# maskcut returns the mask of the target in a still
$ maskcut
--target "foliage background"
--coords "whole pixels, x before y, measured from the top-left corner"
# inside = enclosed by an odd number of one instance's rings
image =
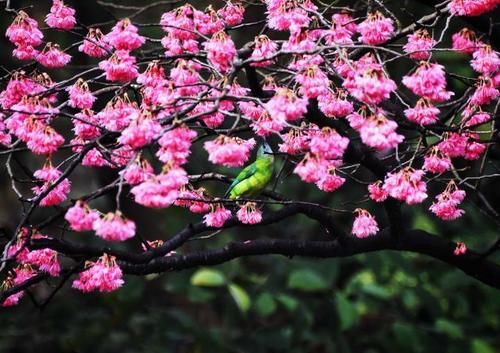
[[[26,297],[19,307],[4,309],[0,312],[0,352],[142,352],[286,352],[290,353],[355,352],[409,352],[494,353],[500,349],[500,307],[499,292],[475,281],[457,270],[428,258],[406,253],[380,252],[343,259],[320,260],[290,259],[276,256],[241,259],[212,268],[149,276],[145,278],[127,277],[125,287],[111,295],[81,294],[66,285],[46,307],[39,309]],[[472,201],[466,204],[467,215],[457,222],[445,223],[429,216],[424,206],[405,208],[405,221],[409,224],[457,241],[466,241],[469,247],[480,250],[493,241],[498,232],[493,223],[476,209]],[[225,231],[209,240],[210,246],[219,246],[231,239],[250,239],[261,236],[323,239],[328,236],[321,228],[301,216],[278,224],[251,230]],[[133,214],[144,237],[148,239],[166,239],[187,223],[198,221],[182,210],[151,211],[125,203],[124,213]],[[332,196],[317,192],[291,176],[278,186],[278,191],[288,193],[293,189],[297,198],[320,201],[333,207],[344,204],[360,193],[357,188],[346,186]],[[0,171],[0,226],[12,231],[20,214],[5,171]],[[76,8],[80,20],[86,24],[112,20],[111,12],[119,18],[127,13],[101,6],[93,1],[66,1]],[[113,172],[96,172],[81,168],[73,181],[73,197],[113,179]],[[414,17],[432,10],[412,0],[391,5],[403,22],[410,22]],[[454,54],[440,54],[439,58],[449,71],[472,77],[465,58]],[[11,1],[13,7],[36,5],[28,11],[41,22],[50,5],[50,0],[37,1]],[[8,70],[19,65],[10,58],[11,47],[4,38],[0,38],[0,64]],[[141,23],[158,22],[159,13],[172,8],[167,5],[145,13],[135,20]],[[37,288],[32,294],[38,304],[49,295],[57,283],[51,282]],[[27,154],[18,154],[19,161],[33,170],[44,161]],[[45,32],[52,39],[68,47],[75,38],[56,32]],[[482,184],[493,200],[500,200],[497,183],[489,181]],[[201,153],[193,157],[198,169],[189,170],[193,173],[209,168]],[[252,32],[233,35],[239,44],[251,40]],[[99,209],[114,208],[111,197],[95,204]],[[0,16],[0,25],[3,32],[12,18],[3,12]],[[80,60],[73,61],[71,71],[94,63]],[[120,5],[143,5],[154,1],[119,1]],[[54,79],[65,77],[71,72],[59,71],[50,73]],[[158,28],[145,28],[143,33],[159,37]],[[395,73],[408,71],[406,66],[398,64],[390,69]],[[463,90],[460,80],[449,80],[454,90]],[[81,241],[95,241],[85,234],[71,235]],[[214,194],[221,193],[220,185],[207,184]],[[248,20],[259,15],[260,8],[252,8]],[[187,249],[195,249],[205,242],[189,242]],[[199,1],[193,5],[203,9],[207,3]],[[350,219],[340,220],[348,231]],[[45,213],[39,212],[37,216],[41,220]],[[220,0],[214,7],[223,6]]]

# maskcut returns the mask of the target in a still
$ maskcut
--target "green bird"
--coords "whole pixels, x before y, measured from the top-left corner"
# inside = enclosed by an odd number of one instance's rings
[[[236,199],[242,197],[252,197],[257,195],[264,190],[272,178],[274,169],[274,158],[272,150],[269,144],[265,143],[259,147],[256,160],[251,164],[245,167],[237,176],[229,187],[224,196],[224,198]]]

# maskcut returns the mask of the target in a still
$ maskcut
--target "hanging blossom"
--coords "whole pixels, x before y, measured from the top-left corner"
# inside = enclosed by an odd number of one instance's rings
[[[493,100],[497,99],[500,95],[500,91],[495,87],[493,80],[489,77],[481,76],[476,84],[476,89],[472,95],[470,99],[470,103],[478,106],[490,104]]]
[[[317,10],[317,7],[309,0],[303,1],[299,3],[295,1],[279,0],[265,0],[267,8],[267,21],[269,28],[276,30],[283,31],[288,30],[286,31],[294,32],[303,27],[308,27],[311,20],[307,11],[308,10]]]
[[[433,213],[438,217],[442,219],[447,221],[454,220],[462,216],[466,212],[463,210],[456,207],[464,200],[466,195],[465,191],[458,188],[454,181],[452,179],[448,184],[446,188],[443,192],[436,196],[436,201],[430,206],[429,210]]]
[[[238,220],[244,224],[257,224],[261,222],[262,220],[262,213],[260,209],[258,209],[256,203],[252,202],[248,202],[243,205],[239,209],[236,214]]]
[[[419,29],[414,33],[408,35],[408,39],[407,44],[403,47],[404,51],[408,54],[410,58],[418,60],[427,60],[430,56],[430,51],[435,44],[435,40],[434,40],[426,29]]]
[[[149,144],[161,134],[162,128],[160,124],[149,111],[144,111],[137,115],[131,121],[129,125],[122,131],[121,135],[118,139],[119,143],[129,146],[133,149],[137,149],[145,146]]]
[[[233,59],[237,56],[236,48],[234,43],[229,35],[222,31],[213,35],[211,39],[203,43],[204,48],[207,52],[207,57],[210,62],[216,69],[222,73],[225,73],[231,68]]]
[[[224,135],[220,135],[214,140],[205,142],[204,145],[205,150],[209,153],[209,161],[215,164],[219,164],[228,167],[240,167],[248,161],[251,151],[255,145],[255,140],[252,138],[248,140],[244,140],[238,137],[231,137]]]
[[[285,134],[280,136],[284,142],[279,145],[279,151],[288,154],[293,155],[301,153],[306,151],[309,149],[309,145],[310,137],[309,130],[317,129],[317,127],[311,126],[304,122],[300,127],[295,127],[291,129]]]
[[[38,22],[32,18],[25,12],[21,9],[11,25],[7,28],[6,32],[6,36],[10,42],[14,44],[18,47],[36,47],[42,43],[43,35],[38,26]]]
[[[416,95],[427,98],[432,101],[441,102],[448,100],[454,93],[450,91],[446,91],[446,82],[444,66],[434,63],[422,62],[417,69],[411,76],[403,76],[402,83],[412,91]]]
[[[376,234],[379,230],[378,224],[375,219],[367,210],[359,208],[355,210],[356,216],[353,224],[352,233],[354,235],[358,238],[365,238]]]
[[[293,172],[299,176],[301,180],[307,183],[318,183],[322,186],[324,184],[319,182],[323,179],[330,176],[333,171],[332,168],[337,166],[341,164],[341,161],[327,160],[321,157],[310,152],[308,152],[300,162],[296,166]],[[322,180],[328,182],[332,180]],[[333,180],[336,181],[341,181],[339,180]]]
[[[473,58],[471,61],[471,65],[474,70],[486,76],[492,75],[499,71],[500,65],[500,58],[497,52],[493,50],[490,45],[483,45],[472,54]]]
[[[332,192],[340,188],[345,182],[345,178],[341,177],[336,173],[337,169],[336,169],[335,165],[330,165],[324,169],[327,169],[320,174],[318,179],[316,182],[316,186],[321,190],[325,192]]]
[[[486,146],[480,142],[479,135],[476,133],[466,132],[460,133],[445,133],[442,139],[437,146],[444,153],[453,158],[462,157],[468,160],[478,160],[486,150]]]
[[[456,247],[454,250],[454,254],[455,256],[459,256],[464,255],[467,251],[467,247],[465,243],[461,242],[457,242]]]
[[[190,212],[201,214],[209,212],[211,209],[211,204],[205,201],[210,199],[203,187],[193,190],[187,187],[183,187],[180,191],[177,199],[175,202],[175,206],[185,207],[189,208]]]
[[[227,26],[234,26],[238,25],[242,23],[244,19],[245,8],[239,3],[234,3],[230,1],[227,1],[224,7],[218,10],[217,13]]]
[[[272,58],[277,52],[278,45],[266,35],[260,35],[255,37],[254,44],[254,48],[251,55],[249,59],[252,61],[249,65],[256,67],[263,67],[271,65],[274,61]]]
[[[376,182],[369,184],[368,188],[369,194],[370,199],[371,199],[376,202],[382,202],[386,200],[389,195],[387,191],[383,188],[383,182],[380,180],[376,181]]]
[[[72,8],[65,5],[62,0],[53,0],[53,3],[51,7],[50,12],[46,17],[45,21],[49,27],[59,29],[65,30],[69,30],[73,29],[76,23],[75,14],[75,10]]]
[[[180,191],[189,181],[186,171],[179,167],[170,166],[168,164],[163,167],[162,173],[156,176],[151,177],[131,189],[135,202],[146,207],[155,208],[163,208],[168,207],[174,203],[180,195]]]
[[[40,200],[40,206],[45,207],[58,205],[66,200],[71,188],[71,183],[66,177],[55,186],[56,181],[58,181],[62,174],[62,172],[52,166],[50,162],[47,162],[42,169],[40,169],[34,172],[34,177],[42,182],[42,185],[33,187],[32,190],[37,197],[43,193],[46,193],[50,188],[50,191]]]
[[[179,166],[185,164],[191,152],[192,141],[197,135],[196,131],[189,129],[186,125],[182,125],[164,133],[158,141],[160,147],[156,154],[160,161],[165,163],[169,162],[173,165],[177,165]]]
[[[433,146],[430,152],[425,155],[424,159],[423,170],[428,172],[440,174],[446,172],[452,168],[452,162],[449,156],[441,151],[438,146]]]
[[[365,68],[355,72],[353,78],[347,79],[343,82],[344,87],[348,89],[349,93],[361,102],[372,105],[376,105],[389,98],[391,93],[395,91],[397,87],[395,83],[392,79],[388,78],[381,67],[373,67],[369,68]]]
[[[462,53],[471,54],[478,48],[479,44],[474,31],[467,28],[463,28],[459,32],[452,34],[452,48]]]
[[[126,18],[116,23],[116,24],[112,29],[110,33],[105,36],[105,41],[117,50],[131,51],[140,47],[144,44],[145,38],[138,34],[138,28],[131,23],[130,19]]]
[[[480,111],[480,112],[466,116],[463,117],[464,126],[467,127],[473,127],[481,125],[486,123],[490,121],[492,118],[489,113],[484,112]]]
[[[417,124],[424,126],[428,125],[433,124],[438,121],[438,116],[440,111],[437,107],[433,106],[427,98],[420,98],[417,102],[414,108],[409,108],[403,111],[408,120]]]
[[[108,241],[124,241],[131,238],[135,236],[136,227],[134,222],[124,217],[120,210],[115,212],[110,212],[94,221],[93,224],[93,230],[95,231],[96,235]]]
[[[448,5],[448,9],[453,15],[462,16],[478,16],[486,12],[493,10],[498,4],[498,0],[452,0]]]
[[[88,33],[84,39],[82,44],[78,48],[78,50],[92,57],[98,58],[102,57],[106,55],[110,49],[109,44],[105,41],[105,37],[99,28],[89,28]]]
[[[75,114],[75,119],[72,119],[74,135],[82,140],[91,140],[101,136],[101,132],[99,128],[98,121],[92,110],[85,109],[81,112]]]
[[[68,64],[71,60],[71,56],[60,50],[59,45],[49,42],[42,51],[36,57],[37,62],[43,66],[49,68],[59,68],[63,67]]]
[[[107,130],[115,132],[124,130],[130,123],[132,119],[138,116],[141,112],[136,103],[131,101],[127,94],[122,97],[118,97],[108,102],[105,108],[100,112],[96,114],[96,118],[100,125],[104,126]]]
[[[119,172],[120,176],[123,177],[123,180],[130,185],[136,185],[141,183],[145,181],[154,175],[154,171],[150,163],[145,159],[141,158],[140,153],[131,164],[129,164],[126,168]]]
[[[66,213],[64,218],[69,224],[71,229],[78,232],[89,231],[93,229],[93,224],[99,217],[99,213],[96,211],[91,209],[86,202],[79,200],[72,206],[68,209]]]
[[[308,100],[305,98],[300,98],[291,90],[287,88],[281,87],[276,89],[276,93],[265,105],[266,108],[273,120],[285,122],[291,122],[302,118],[307,111]]]
[[[71,107],[81,109],[91,109],[94,102],[95,102],[96,98],[90,91],[87,83],[81,78],[74,82],[76,83],[65,90],[69,93],[69,99],[68,103]]]
[[[392,197],[405,202],[410,205],[421,203],[427,198],[427,184],[421,179],[425,173],[423,170],[414,170],[413,168],[407,167],[396,173],[388,173],[385,179],[383,187],[386,192]]]
[[[77,279],[72,282],[72,287],[83,292],[90,292],[94,291],[105,292],[111,292],[116,290],[124,284],[122,271],[116,262],[116,258],[105,253],[104,255],[99,258],[96,262],[87,261],[85,264],[85,270],[80,273]]]
[[[390,148],[394,148],[400,144],[404,140],[404,136],[397,133],[396,130],[399,127],[395,121],[387,119],[382,111],[379,112],[362,121],[359,131],[362,142],[367,145],[381,151]]]
[[[110,58],[99,63],[99,68],[106,72],[106,80],[110,81],[127,82],[134,79],[138,76],[138,68],[136,64],[136,58],[129,55],[128,51],[121,50],[117,50]]]
[[[308,99],[316,98],[327,93],[330,82],[326,74],[317,66],[313,65],[305,69],[295,76],[295,80],[300,84],[299,90],[299,94],[304,97]]]
[[[318,96],[318,106],[322,113],[329,117],[337,118],[344,117],[352,113],[354,108],[353,103],[347,100],[347,92],[342,89],[337,89],[333,92],[330,90],[325,94]]]
[[[361,42],[369,45],[377,45],[385,43],[389,39],[391,38],[394,32],[394,23],[392,19],[384,17],[383,14],[378,11],[376,11],[369,14],[366,20],[365,20],[356,27],[361,35],[360,39]]]
[[[35,275],[36,273],[30,265],[21,265],[16,267],[13,271],[9,272],[9,275],[5,278],[0,286],[0,288],[3,292],[15,286],[23,284],[25,282]],[[14,306],[18,304],[20,299],[24,296],[25,292],[26,291],[22,290],[9,296],[1,303],[1,306],[6,307]]]
[[[310,135],[309,148],[312,153],[318,156],[323,159],[339,159],[341,160],[349,143],[349,139],[340,135],[337,131],[329,127],[325,127],[320,130],[314,132]]]
[[[211,207],[211,211],[205,215],[204,214],[203,220],[204,224],[210,227],[221,228],[231,216],[231,211],[225,208],[222,204],[218,204],[214,205],[212,203]]]

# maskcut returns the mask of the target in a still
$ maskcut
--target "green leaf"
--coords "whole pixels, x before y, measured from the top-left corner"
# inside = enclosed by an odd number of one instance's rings
[[[255,308],[257,312],[260,316],[267,316],[273,314],[276,310],[277,305],[275,300],[274,300],[273,296],[268,293],[263,293],[258,296],[258,297],[255,303]]]
[[[290,296],[285,294],[280,294],[276,299],[289,311],[295,311],[298,306],[298,301],[294,298]]]
[[[461,338],[463,337],[463,333],[460,327],[456,324],[452,322],[445,319],[437,319],[435,323],[435,328],[436,330],[445,334],[452,338]]]
[[[188,291],[188,297],[191,302],[196,303],[200,303],[209,301],[214,298],[215,298],[216,294],[214,291],[194,286],[191,286]]]
[[[247,312],[249,309],[251,305],[251,300],[249,296],[245,290],[239,286],[233,283],[232,283],[227,286],[231,295],[236,303],[241,312]]]
[[[388,289],[384,287],[377,284],[367,284],[362,286],[362,290],[366,293],[371,295],[380,299],[389,299],[392,295]]]
[[[403,349],[421,351],[415,348],[419,347],[418,341],[418,337],[413,327],[407,324],[402,323],[398,322],[395,322],[392,327],[392,330],[395,336],[398,343]]]
[[[356,308],[342,293],[336,293],[336,305],[338,316],[339,317],[341,330],[348,330],[356,324],[358,320],[358,313]]]
[[[191,278],[191,284],[197,286],[204,286],[211,287],[222,286],[226,284],[226,279],[223,273],[217,270],[211,269],[201,269],[196,271]]]
[[[307,292],[323,291],[329,288],[328,283],[317,273],[310,270],[304,269],[300,269],[302,270],[297,270],[291,273],[288,279],[288,287],[294,289]]]
[[[497,351],[492,346],[485,341],[481,339],[474,339],[471,344],[471,352],[474,353],[494,353]]]

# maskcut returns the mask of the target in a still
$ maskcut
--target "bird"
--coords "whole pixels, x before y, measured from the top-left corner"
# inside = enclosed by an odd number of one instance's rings
[[[241,170],[227,190],[224,197],[233,200],[243,197],[252,197],[257,195],[262,192],[272,179],[274,168],[274,157],[273,152],[270,146],[266,141],[258,149],[256,160],[252,163]]]

